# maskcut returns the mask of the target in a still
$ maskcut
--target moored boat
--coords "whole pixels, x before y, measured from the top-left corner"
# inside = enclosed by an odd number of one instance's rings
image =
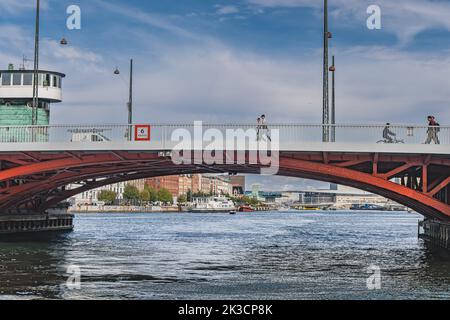
[[[247,205],[241,205],[238,209],[239,212],[251,212],[255,211],[251,206]]]
[[[196,213],[229,213],[236,210],[235,204],[232,201],[225,197],[218,196],[216,197],[207,197],[195,198],[193,207],[188,211]]]

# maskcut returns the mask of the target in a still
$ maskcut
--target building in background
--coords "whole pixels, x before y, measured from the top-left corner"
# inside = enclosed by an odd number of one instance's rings
[[[285,191],[281,192],[273,191],[259,191],[255,197],[255,191],[246,191],[245,194],[246,196],[251,197],[263,202],[270,204],[290,204],[299,203],[300,199],[301,193],[300,191]]]
[[[309,205],[330,205],[338,209],[348,209],[353,205],[362,205],[369,204],[385,206],[395,204],[395,203],[381,196],[361,190],[355,188],[339,185],[332,184],[329,189],[304,190],[300,192],[300,204]]]
[[[231,195],[233,191],[232,185],[228,176],[207,174],[206,175],[196,174],[191,175],[180,175],[157,177],[146,179],[146,184],[157,190],[164,188],[168,190],[176,200],[179,196],[188,194],[189,191],[194,194],[199,193],[217,195]]]
[[[145,182],[144,178],[139,180],[135,180],[126,182],[121,182],[101,187],[83,192],[79,194],[74,196],[69,200],[72,204],[89,205],[93,204],[97,204],[99,195],[103,190],[112,191],[116,193],[116,200],[123,200],[123,195],[126,185],[132,185],[136,187],[141,191],[144,189]],[[67,185],[67,189],[72,189],[82,186],[78,184],[73,184],[68,186]],[[140,188],[142,185],[142,189]]]
[[[230,182],[232,186],[232,194],[236,196],[239,195],[244,195],[246,190],[245,189],[246,181],[246,177],[243,175],[238,175],[234,176],[231,176],[230,178]]]
[[[137,180],[129,181],[125,183],[131,185],[135,187],[141,192],[144,190],[146,181],[144,180],[146,179],[139,179]]]
[[[202,193],[205,193],[215,195],[233,195],[233,190],[232,185],[229,176],[219,175],[212,175],[208,174],[203,176],[202,183]]]
[[[175,175],[177,176],[167,176],[157,177],[146,179],[145,183],[150,187],[157,190],[162,189],[167,189],[172,195],[172,196],[176,198],[180,195],[179,190],[179,186],[180,182],[179,181],[181,176]]]
[[[260,191],[260,184],[254,184],[251,191],[246,191],[245,195],[266,203],[280,206],[291,205],[299,205],[325,207],[332,207],[338,209],[350,209],[354,205],[364,205],[368,204],[386,207],[395,207],[399,205],[392,201],[381,196],[353,188],[339,185],[330,185],[330,189],[312,189],[293,191]]]
[[[251,193],[252,197],[256,199],[260,196],[260,191],[261,185],[259,184],[252,184],[252,188]]]

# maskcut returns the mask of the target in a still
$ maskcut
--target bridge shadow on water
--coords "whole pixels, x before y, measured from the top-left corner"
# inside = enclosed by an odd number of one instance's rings
[[[72,244],[68,232],[41,232],[43,233],[30,234],[4,235],[0,237],[0,299],[59,299],[63,297],[64,289],[61,284],[65,283],[67,279],[66,270],[68,263],[66,258]]]
[[[424,240],[422,240],[423,242],[423,247],[424,259],[429,260],[427,261],[444,262],[450,262],[450,250],[445,249],[441,247],[431,243]]]
[[[67,236],[73,231],[45,231],[47,232],[28,233],[6,234],[0,234],[0,243],[25,243],[30,242],[49,243],[62,241],[67,238]]]

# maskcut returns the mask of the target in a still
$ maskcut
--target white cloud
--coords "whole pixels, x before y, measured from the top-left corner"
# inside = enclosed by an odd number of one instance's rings
[[[418,34],[423,31],[438,28],[450,31],[450,2],[446,1],[420,0],[377,0],[375,3],[381,7],[383,29],[397,36],[401,44],[405,44],[409,42]],[[330,13],[336,18],[333,23],[348,23],[353,24],[357,23],[364,24],[368,16],[366,10],[369,5],[374,4],[373,0],[335,0],[329,1]],[[322,10],[323,2],[315,0],[246,0],[251,4],[264,7],[309,7],[318,10]]]
[[[24,0],[20,1],[16,0],[4,0],[0,1],[0,11],[6,11],[6,13],[11,14],[15,14],[22,11],[27,10],[34,9],[36,5],[36,1],[34,0]],[[45,9],[46,5],[46,2],[43,2],[43,6]]]
[[[0,33],[0,43],[8,45],[8,51],[17,50],[21,50],[31,45],[26,41],[30,40],[21,28],[17,26],[9,24],[1,24],[0,27],[1,32]]]
[[[320,101],[320,86],[316,86],[306,74],[313,74],[313,68],[305,66],[304,70],[295,70],[291,62],[276,61],[265,57],[252,54],[241,54],[225,47],[211,47],[206,48],[186,47],[169,47],[159,55],[165,58],[159,65],[144,65],[144,58],[136,59],[135,86],[135,94],[136,116],[138,121],[171,122],[202,120],[210,122],[219,122],[228,120],[253,123],[257,115],[264,112],[271,115],[273,120],[281,121],[287,117],[291,120],[303,110],[311,107],[314,100]],[[92,121],[116,122],[124,119],[109,118],[115,114],[94,113],[96,104],[122,109],[123,102],[127,99],[123,81],[114,80],[112,73],[108,74],[101,72],[80,73],[78,69],[72,74],[68,73],[68,78],[75,77],[78,84],[66,94],[66,103],[80,111],[69,119],[76,121]],[[309,112],[299,116],[298,121],[314,121],[314,112]],[[314,76],[318,85],[320,84],[320,74]],[[92,115],[85,120],[83,110]],[[62,112],[60,117],[66,117],[67,113]],[[89,86],[82,77],[89,79]],[[54,118],[56,122],[64,119]]]
[[[157,54],[165,58],[156,64],[149,63],[144,57],[136,58],[135,87],[135,111],[136,121],[149,122],[191,122],[198,119],[207,122],[230,122],[253,123],[257,114],[266,113],[270,122],[307,123],[321,123],[321,52],[294,59],[275,59],[253,53],[246,53],[228,47],[215,45],[201,48],[194,46],[174,47],[168,46]],[[395,123],[423,123],[423,117],[430,113],[435,113],[443,124],[450,116],[448,105],[450,101],[449,85],[450,61],[445,51],[434,55],[406,53],[399,50],[380,47],[356,47],[348,49],[336,48],[337,58],[337,118],[339,123],[382,123],[388,121]],[[100,66],[98,71],[87,67],[83,71],[76,63],[67,73],[65,103],[55,108],[54,122],[64,122],[68,119],[75,122],[124,122],[126,118],[125,102],[127,98],[127,89],[124,82],[113,77],[112,70]]]
[[[67,62],[72,61],[77,61],[81,63],[93,64],[97,64],[102,61],[102,57],[100,55],[88,50],[76,47],[72,45],[64,46],[60,45],[60,43],[54,40],[46,40],[42,42],[42,48],[43,54],[53,58],[59,59]]]
[[[227,6],[218,6],[216,13],[220,15],[227,15],[237,13],[239,12],[239,9],[235,6],[229,5],[225,5]]]
[[[35,11],[36,7],[36,0],[0,0],[0,10],[1,14],[16,15],[23,13],[27,11]],[[49,9],[49,0],[40,0],[40,7],[41,11]]]
[[[197,39],[199,37],[194,33],[192,33],[185,29],[180,27],[173,23],[171,23],[169,19],[151,13],[145,12],[137,8],[127,5],[121,5],[106,1],[102,0],[95,0],[96,4],[112,13],[124,16],[134,20],[133,21],[142,23],[148,26],[156,27],[157,28],[168,31],[176,35],[187,38],[193,39]]]

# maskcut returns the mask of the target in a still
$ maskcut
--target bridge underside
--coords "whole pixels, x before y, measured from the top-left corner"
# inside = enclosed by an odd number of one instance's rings
[[[76,194],[108,184],[142,178],[179,174],[202,173],[259,173],[262,165],[233,163],[209,165],[205,163],[175,165],[169,156],[155,151],[105,151],[99,152],[91,151],[61,152],[18,152],[0,153],[0,215],[9,215],[31,213],[41,214]],[[305,178],[341,184],[353,187],[380,195],[407,206],[429,218],[450,222],[450,156],[436,156],[366,153],[319,152],[281,152],[279,158],[279,168],[278,175]],[[73,183],[81,184],[79,188],[68,191],[65,186]]]

